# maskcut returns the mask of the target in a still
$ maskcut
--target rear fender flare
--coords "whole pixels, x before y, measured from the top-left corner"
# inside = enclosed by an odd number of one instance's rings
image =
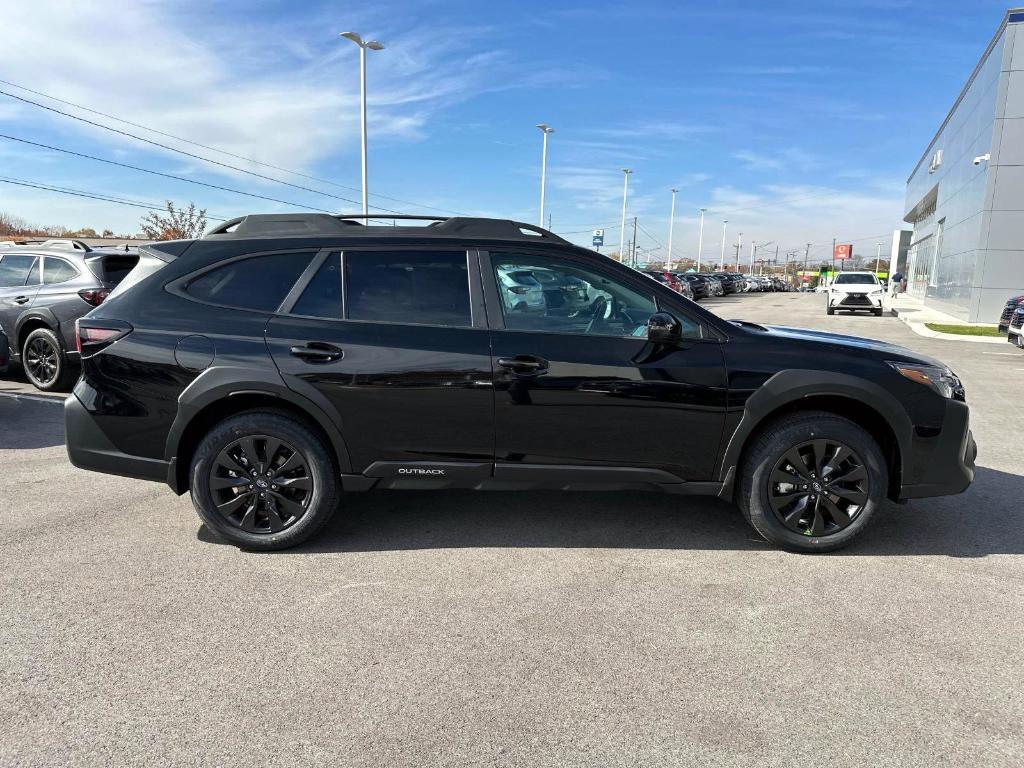
[[[22,335],[24,327],[32,321],[41,321],[60,338],[60,324],[56,317],[50,309],[45,307],[26,309],[17,319],[15,323],[15,338],[9,340],[13,351],[20,355],[23,340]]]
[[[352,472],[349,451],[336,420],[322,407],[308,398],[293,391],[287,387],[276,369],[241,369],[227,366],[209,368],[192,381],[179,397],[177,413],[168,435],[165,450],[165,459],[176,463],[182,438],[188,426],[197,415],[208,406],[216,402],[229,399],[234,396],[255,394],[272,397],[299,409],[323,429],[330,441],[342,473]]]

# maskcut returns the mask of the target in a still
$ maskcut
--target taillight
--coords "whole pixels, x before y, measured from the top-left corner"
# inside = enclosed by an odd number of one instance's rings
[[[86,318],[79,318],[76,322],[76,348],[80,356],[84,358],[100,351],[116,341],[122,338],[132,331],[132,327],[127,323],[121,321]]]
[[[83,289],[78,292],[78,295],[89,304],[94,307],[98,306],[107,298],[111,291],[107,289]]]
[[[521,295],[527,293],[529,290],[529,288],[525,286],[513,286],[508,289],[513,293],[517,295]]]

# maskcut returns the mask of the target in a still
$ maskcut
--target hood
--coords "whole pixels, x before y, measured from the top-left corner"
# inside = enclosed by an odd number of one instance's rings
[[[862,293],[867,294],[876,291],[884,290],[884,286],[880,284],[862,283],[832,283],[829,287],[832,291],[847,293]]]
[[[945,363],[901,346],[873,339],[813,330],[780,326],[763,326],[770,335],[779,338],[785,338],[814,343],[819,343],[866,352],[875,352],[877,357],[889,360],[901,360],[907,362],[914,362],[946,368]]]

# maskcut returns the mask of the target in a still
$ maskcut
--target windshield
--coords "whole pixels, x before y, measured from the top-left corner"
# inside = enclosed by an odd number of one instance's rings
[[[868,285],[877,284],[877,278],[871,274],[841,274],[836,277],[834,284],[849,284]]]

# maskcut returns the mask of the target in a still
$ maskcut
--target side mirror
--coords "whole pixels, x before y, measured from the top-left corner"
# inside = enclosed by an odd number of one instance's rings
[[[648,341],[658,344],[674,344],[682,341],[682,327],[680,321],[671,314],[664,312],[656,312],[649,318],[647,326],[647,335]]]

